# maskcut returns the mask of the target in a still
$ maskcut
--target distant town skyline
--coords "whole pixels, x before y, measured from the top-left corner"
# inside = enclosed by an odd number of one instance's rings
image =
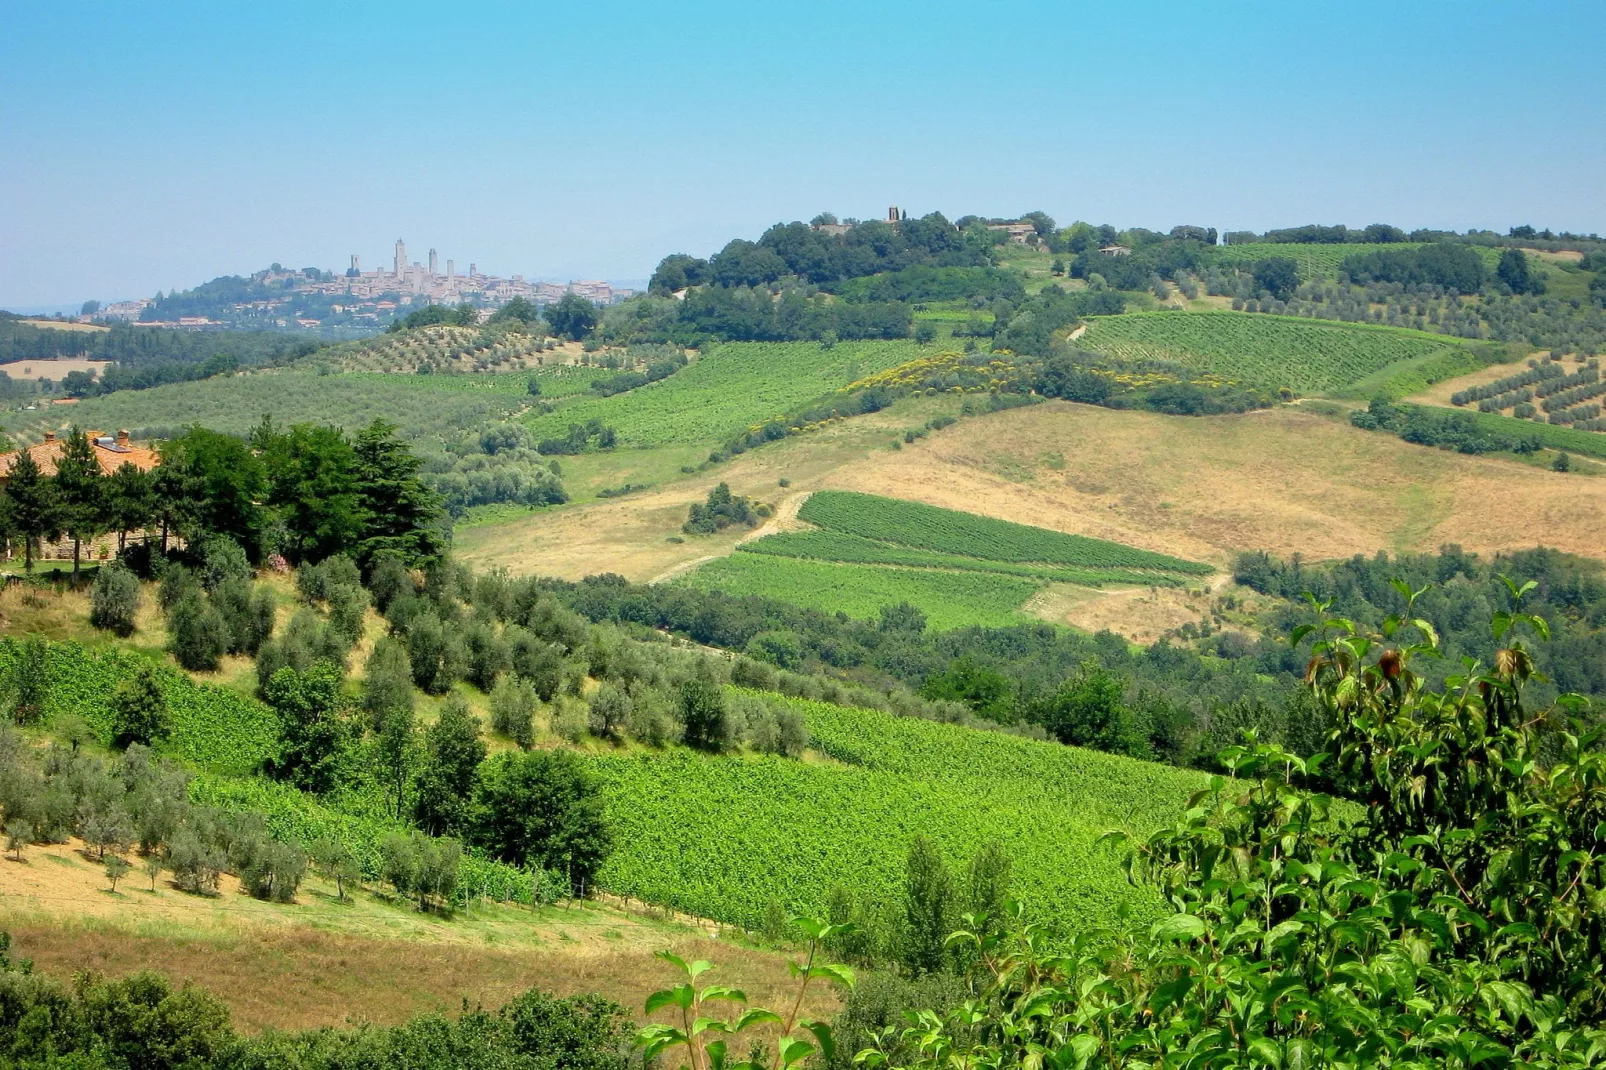
[[[550,279],[643,279],[668,252],[708,255],[729,239],[823,211],[874,218],[891,202],[911,212],[1008,216],[1039,208],[1064,221],[1255,230],[1314,222],[1499,230],[1519,224],[1605,232],[1606,70],[1588,61],[1514,64],[1521,43],[1606,40],[1606,4],[1582,2],[1355,3],[1341,6],[1238,2],[1227,8],[1164,0],[1140,7],[1039,2],[764,5],[705,4],[483,5],[448,18],[434,5],[286,1],[277,5],[10,5],[0,52],[0,308],[145,296],[278,262],[343,270],[352,251],[377,268],[400,233],[487,272]]]

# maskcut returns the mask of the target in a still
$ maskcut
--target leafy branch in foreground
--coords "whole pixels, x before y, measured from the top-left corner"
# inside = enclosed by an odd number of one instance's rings
[[[1328,751],[1306,760],[1252,738],[1222,754],[1235,779],[1216,776],[1173,826],[1130,848],[1129,873],[1157,885],[1175,911],[1141,933],[1083,933],[1067,944],[1019,917],[1005,931],[952,938],[973,948],[972,999],[946,1013],[922,1012],[904,1029],[886,1030],[857,1060],[867,1067],[1054,1066],[1478,1067],[1599,1065],[1606,1050],[1606,982],[1598,967],[1606,929],[1606,770],[1601,728],[1576,721],[1584,703],[1568,695],[1541,712],[1523,708],[1523,686],[1536,675],[1519,631],[1546,639],[1546,621],[1521,609],[1529,588],[1507,583],[1511,606],[1492,619],[1499,648],[1491,668],[1468,659],[1440,693],[1426,691],[1410,662],[1437,654],[1438,636],[1412,609],[1421,593],[1399,586],[1405,607],[1370,635],[1341,617],[1321,620],[1305,680],[1336,722]]]
[[[851,990],[855,982],[854,972],[846,965],[817,963],[816,955],[827,940],[850,933],[853,925],[830,925],[816,919],[801,917],[789,919],[808,939],[805,961],[788,963],[791,975],[799,979],[797,994],[786,1017],[762,1008],[749,1008],[733,1018],[709,1017],[707,1004],[718,1002],[745,1006],[748,997],[740,990],[720,985],[696,986],[697,978],[714,967],[707,961],[688,962],[664,950],[657,955],[676,966],[687,980],[647,997],[644,1008],[648,1015],[667,1008],[678,1010],[680,1025],[656,1023],[639,1030],[634,1043],[649,1066],[663,1052],[684,1046],[687,1060],[681,1070],[786,1070],[817,1051],[828,1061],[834,1056],[835,1047],[829,1023],[799,1018],[811,980],[821,978]],[[767,1066],[755,1056],[743,1061],[730,1061],[728,1040],[758,1025],[778,1025],[774,1058]],[[813,1044],[794,1035],[800,1030],[813,1036]]]

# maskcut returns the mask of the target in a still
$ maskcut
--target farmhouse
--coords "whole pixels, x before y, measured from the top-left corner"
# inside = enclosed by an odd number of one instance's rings
[[[989,230],[1006,233],[1010,242],[1025,245],[1037,234],[1036,226],[1032,222],[1017,221],[1006,223],[992,223],[987,225]]]
[[[110,476],[125,464],[131,464],[141,472],[149,472],[160,466],[160,456],[156,451],[133,445],[127,430],[118,430],[114,436],[91,430],[85,434],[94,447],[95,456],[104,475]],[[56,475],[58,462],[65,452],[66,442],[54,432],[46,432],[44,441],[26,449],[39,468],[41,475],[49,477]],[[70,560],[73,555],[73,542],[65,537],[41,546],[38,557]],[[116,536],[106,535],[83,547],[84,554],[91,559],[106,559],[116,547]],[[11,471],[22,451],[13,450],[0,454],[0,488],[9,481]],[[13,548],[7,543],[4,556],[9,560],[13,554]]]

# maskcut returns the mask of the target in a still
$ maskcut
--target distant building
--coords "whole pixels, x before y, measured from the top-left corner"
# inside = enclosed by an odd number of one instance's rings
[[[1003,232],[1007,234],[1010,242],[1017,244],[1027,244],[1037,234],[1035,225],[1031,222],[1017,221],[1016,222],[987,224],[988,229],[992,231]]]
[[[399,279],[404,275],[407,264],[405,245],[403,240],[398,237],[394,249],[394,274]]]
[[[431,247],[428,252],[428,272],[430,276],[434,276],[438,274],[437,250]]]
[[[841,236],[853,229],[851,225],[839,223],[819,223],[813,225],[813,229],[830,236]]]
[[[447,259],[447,270],[446,274],[449,281],[455,279],[455,262],[451,259]]]
[[[1112,245],[1100,246],[1099,253],[1109,256],[1126,256],[1131,254],[1132,250],[1128,247],[1116,244],[1110,244]]]

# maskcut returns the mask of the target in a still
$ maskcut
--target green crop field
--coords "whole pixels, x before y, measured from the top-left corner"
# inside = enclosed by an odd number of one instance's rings
[[[1013,861],[1015,891],[1035,917],[1079,927],[1113,924],[1123,903],[1142,917],[1160,907],[1154,894],[1127,885],[1115,850],[1095,845],[1100,834],[1117,827],[1149,832],[1179,814],[1188,795],[1206,785],[1201,774],[1063,746],[874,712],[800,702],[814,747],[836,760],[832,765],[776,758],[718,757],[685,752],[596,758],[593,764],[604,780],[617,847],[601,876],[611,891],[664,902],[707,916],[756,926],[772,899],[791,909],[822,912],[832,885],[895,901],[910,840],[924,834],[957,867],[986,840],[999,840]]]
[[[799,512],[800,518],[824,528],[898,545],[993,561],[1041,563],[1095,568],[1148,569],[1207,575],[1212,567],[1115,543],[901,500],[854,492],[824,491],[811,495]]]
[[[1271,257],[1284,257],[1296,260],[1301,280],[1323,279],[1334,280],[1344,259],[1349,256],[1371,252],[1379,249],[1402,250],[1419,248],[1428,243],[1399,243],[1387,245],[1299,243],[1248,243],[1215,247],[1209,255],[1216,263],[1248,266],[1259,260]],[[1494,267],[1502,250],[1490,247],[1473,246],[1490,269]]]
[[[1183,365],[1191,370],[1269,389],[1289,388],[1300,393],[1317,393],[1345,387],[1397,363],[1456,353],[1462,346],[1453,338],[1398,328],[1224,311],[1200,312],[1161,311],[1092,318],[1080,345],[1124,361],[1158,360]]]
[[[912,548],[842,532],[822,529],[774,534],[739,546],[741,552],[844,563],[881,564],[987,572],[1095,586],[1111,583],[1149,584],[1158,582],[1168,584],[1176,581],[1155,574],[1126,570],[1058,567],[1045,564],[1007,562]]]
[[[826,562],[761,554],[739,553],[712,561],[674,581],[704,590],[722,590],[733,595],[760,595],[829,612],[841,611],[858,618],[876,617],[882,607],[907,601],[923,610],[933,630],[946,630],[969,625],[1000,626],[1021,623],[1026,619],[1017,610],[1043,584],[1040,580],[989,573]]]
[[[917,358],[925,352],[912,341],[842,342],[829,349],[812,342],[724,343],[710,348],[697,360],[665,380],[608,398],[579,398],[549,414],[530,418],[529,425],[538,437],[561,436],[570,424],[598,419],[616,429],[623,444],[642,448],[689,442],[719,443],[752,425],[773,419],[866,376]]]

